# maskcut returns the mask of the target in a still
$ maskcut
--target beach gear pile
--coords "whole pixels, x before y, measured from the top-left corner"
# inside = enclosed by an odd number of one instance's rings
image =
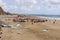
[[[0,21],[0,26],[3,27],[9,28],[18,29],[22,29],[22,26],[19,24],[13,25],[8,22],[6,22]]]
[[[48,32],[48,29],[43,29],[45,30],[41,30],[44,32]]]
[[[12,24],[12,27],[14,29],[22,29],[22,26],[20,24],[17,24],[13,26]]]

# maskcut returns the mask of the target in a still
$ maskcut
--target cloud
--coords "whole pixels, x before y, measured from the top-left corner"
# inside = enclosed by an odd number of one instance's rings
[[[26,6],[21,6],[20,9],[21,10],[27,11],[31,11],[31,9]]]
[[[36,6],[32,5],[29,5],[31,6],[22,6],[21,5],[20,10],[29,11],[36,11],[40,10],[40,6],[34,5]]]
[[[14,0],[14,2],[12,1],[13,0],[9,1],[14,3],[12,4],[7,3],[10,2],[5,0],[0,0],[0,6],[6,11],[11,12],[18,11],[16,12],[21,11],[23,12],[24,11],[28,12],[37,11],[41,10],[40,9],[40,5],[36,4],[38,3],[37,0]]]
[[[31,3],[36,4],[38,2],[35,0],[14,0],[18,3]]]
[[[29,11],[36,10],[40,10],[40,6],[38,5],[37,4],[37,0],[15,0],[17,3],[18,4],[20,5],[20,9],[19,7],[20,10]]]
[[[57,13],[60,9],[60,0],[43,0],[42,2],[44,3],[42,4],[44,7],[46,11],[55,11],[56,12],[57,10]]]
[[[14,5],[9,5],[7,6],[11,9],[18,9],[18,7]]]
[[[18,7],[14,5],[10,5],[7,3],[3,1],[5,0],[0,0],[0,5],[3,9],[3,10],[7,12],[8,11],[16,9],[18,9]]]
[[[8,10],[6,9],[8,8],[6,3],[2,0],[0,0],[0,5],[4,10]]]
[[[32,10],[36,10],[36,11],[40,10],[40,6],[38,5],[31,5],[30,8],[31,6]]]
[[[50,0],[51,2],[60,3],[60,0]]]
[[[50,0],[50,3],[56,5],[60,5],[60,0]]]
[[[32,0],[32,1],[35,5],[37,2],[36,0]]]

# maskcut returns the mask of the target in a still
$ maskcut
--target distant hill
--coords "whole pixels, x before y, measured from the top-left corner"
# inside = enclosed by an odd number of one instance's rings
[[[0,15],[13,15],[11,13],[7,12],[5,12],[2,8],[1,6],[0,8]]]

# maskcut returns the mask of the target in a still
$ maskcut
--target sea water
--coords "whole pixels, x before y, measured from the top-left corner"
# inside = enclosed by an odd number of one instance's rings
[[[60,18],[58,17],[47,17],[41,16],[37,16],[35,17],[42,18],[50,19],[54,20],[52,19],[59,20],[60,20]]]
[[[41,16],[36,15],[36,17],[41,18],[51,19],[60,20],[60,15],[39,15]]]

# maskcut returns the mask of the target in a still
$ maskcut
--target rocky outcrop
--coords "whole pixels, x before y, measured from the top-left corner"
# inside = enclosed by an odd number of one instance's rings
[[[3,15],[4,13],[4,9],[3,11],[2,7],[0,7],[0,15]]]

